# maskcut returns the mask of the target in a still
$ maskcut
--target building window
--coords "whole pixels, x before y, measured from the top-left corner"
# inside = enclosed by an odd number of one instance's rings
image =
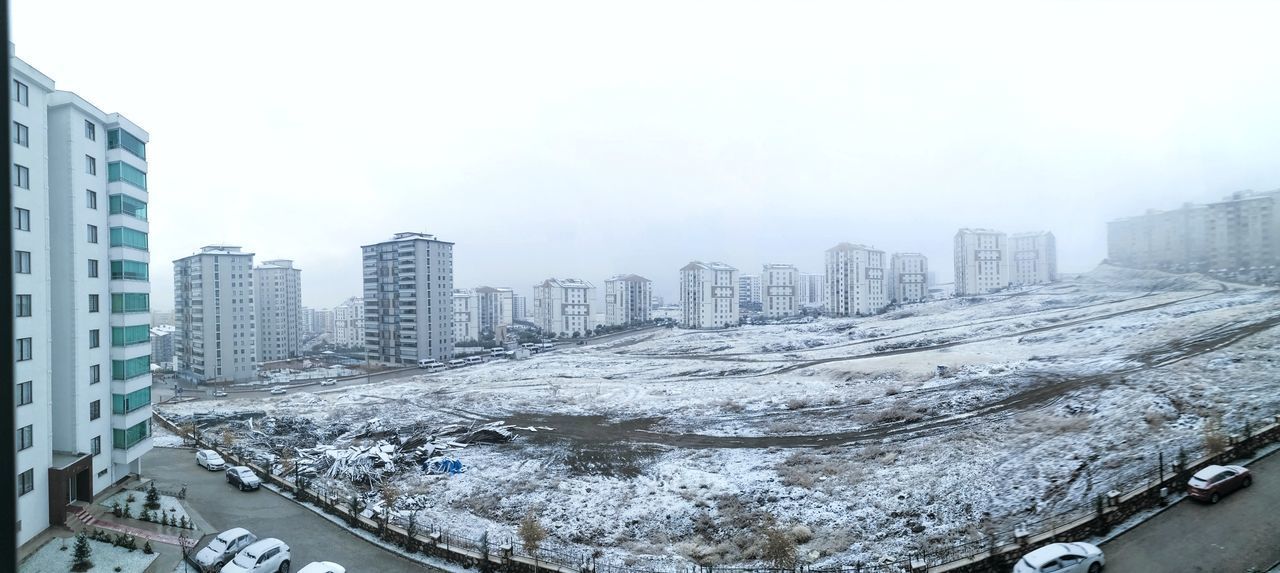
[[[110,227],[111,241],[111,246],[116,247],[123,246],[146,251],[148,248],[148,233],[127,227]]]
[[[146,355],[126,360],[112,360],[112,380],[126,380],[149,373],[150,359],[150,355]]]
[[[15,207],[15,230],[30,231],[30,210]]]
[[[32,393],[33,385],[33,381],[27,381],[18,384],[16,387],[16,405],[21,406],[31,404],[33,400]]]
[[[89,300],[89,313],[95,313],[99,312],[99,294],[88,294]]]
[[[17,430],[17,450],[20,451],[33,447],[33,425],[28,425]]]
[[[95,364],[90,366],[90,372],[89,381],[90,385],[96,384],[100,382],[101,378],[100,365]]]
[[[116,449],[126,450],[136,445],[147,438],[151,436],[150,424],[150,420],[144,420],[138,424],[127,429],[113,429],[113,448]]]
[[[147,203],[127,195],[118,194],[114,194],[109,197],[110,209],[110,214],[125,214],[143,220],[147,220]]]
[[[86,190],[86,206],[91,209],[98,209],[97,193],[91,190]]]
[[[89,332],[89,348],[98,348],[100,345],[100,329],[91,329]]]
[[[34,469],[29,469],[19,474],[18,478],[18,494],[21,496],[34,490]]]
[[[113,129],[108,131],[108,149],[122,148],[140,158],[146,160],[145,144],[139,139],[126,131],[119,129]]]
[[[121,327],[112,327],[112,347],[120,347],[150,342],[150,325],[140,325]]]
[[[14,164],[14,170],[13,177],[15,186],[21,188],[26,189],[30,189],[29,170],[26,166]]]
[[[95,158],[86,154],[85,159],[85,167],[86,173],[92,175],[96,175],[96,158]]]
[[[101,454],[101,436],[97,436],[91,439],[91,455],[95,456]]]
[[[17,317],[28,317],[32,316],[32,295],[26,294],[17,295],[15,312]]]
[[[148,263],[138,261],[126,260],[113,260],[110,262],[111,270],[111,278],[114,280],[148,280]]]
[[[112,309],[112,313],[120,314],[140,312],[145,312],[149,311],[149,294],[145,293],[112,293],[111,297]]]
[[[15,121],[13,124],[13,142],[18,145],[24,147],[29,147],[29,130],[27,126]]]
[[[13,92],[11,96],[13,100],[24,106],[28,106],[28,86],[16,79],[12,81]]]
[[[90,243],[98,243],[98,227],[94,225],[87,225],[87,241]]]
[[[32,351],[33,347],[32,338],[28,337],[29,338],[22,338],[17,340],[16,357],[16,361],[24,361],[32,359]]]
[[[88,277],[93,278],[97,278],[99,275],[99,261],[95,259],[88,259]]]
[[[146,173],[138,168],[123,162],[110,162],[108,165],[108,181],[113,182],[122,181],[130,184],[142,190],[146,191]]]
[[[150,405],[151,403],[151,387],[145,387],[125,395],[117,394],[113,394],[113,414],[124,414],[129,413]]]
[[[90,403],[89,408],[89,420],[95,420],[101,417],[101,413],[100,400],[95,400]]]
[[[22,251],[15,251],[15,272],[19,274],[31,274],[31,259],[30,252]]]
[[[96,127],[90,120],[85,120],[85,137],[92,141],[96,141]]]

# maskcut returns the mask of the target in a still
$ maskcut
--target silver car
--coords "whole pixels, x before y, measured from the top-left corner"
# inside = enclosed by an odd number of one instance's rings
[[[205,571],[218,571],[239,552],[257,540],[256,536],[244,528],[234,528],[221,533],[205,547],[196,554],[194,561]]]
[[[1102,550],[1093,544],[1079,542],[1070,543],[1054,543],[1035,550],[1027,554],[1015,565],[1014,573],[1099,573],[1105,565],[1105,559]]]

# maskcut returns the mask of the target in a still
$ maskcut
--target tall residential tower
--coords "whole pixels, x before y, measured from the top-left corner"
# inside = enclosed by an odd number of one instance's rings
[[[652,296],[652,282],[644,277],[632,274],[617,275],[605,281],[605,292],[604,297],[606,324],[612,326],[646,322],[650,320],[650,303]]]
[[[257,360],[263,362],[292,359],[300,356],[303,339],[301,309],[301,270],[294,267],[292,260],[268,260],[252,270],[256,294],[253,301],[256,311]]]
[[[255,294],[253,279],[253,253],[242,252],[240,246],[210,245],[204,247],[197,253],[174,261],[175,318],[174,349],[177,373],[180,377],[198,382],[241,382],[255,379],[257,357]]]
[[[454,344],[452,303],[453,287],[452,243],[438,240],[434,235],[410,232],[396,233],[389,241],[362,246],[365,316],[365,345],[367,358],[371,361],[388,364],[415,364],[421,359],[446,360],[452,355]]]

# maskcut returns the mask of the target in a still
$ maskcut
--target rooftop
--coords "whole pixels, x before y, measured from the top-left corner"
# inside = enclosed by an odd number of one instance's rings
[[[692,261],[680,270],[694,270],[701,269],[721,271],[737,271],[738,269],[726,264],[719,262],[710,262],[704,263],[700,261]]]
[[[652,282],[648,279],[634,274],[620,274],[607,279],[610,281],[643,282]]]

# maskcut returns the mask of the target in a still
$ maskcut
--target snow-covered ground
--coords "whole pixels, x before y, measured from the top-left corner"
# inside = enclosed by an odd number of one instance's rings
[[[1171,461],[1180,445],[1194,455],[1203,443],[1206,424],[1232,429],[1280,412],[1275,369],[1280,356],[1280,299],[1275,291],[1189,277],[1103,267],[1069,281],[974,299],[954,299],[907,306],[873,317],[739,328],[716,332],[650,331],[603,344],[323,394],[297,392],[278,400],[229,399],[160,406],[168,417],[214,411],[304,417],[330,429],[329,436],[368,426],[393,430],[502,420],[524,428],[515,442],[472,446],[456,453],[468,471],[448,477],[405,471],[393,480],[409,493],[431,496],[418,516],[476,538],[485,529],[493,540],[508,539],[529,508],[535,508],[558,546],[633,561],[681,557],[709,564],[751,561],[758,556],[762,527],[774,526],[790,531],[805,559],[819,564],[894,559],[1056,513],[1089,508],[1098,492],[1135,485],[1155,468],[1157,451]],[[289,437],[314,443],[320,435]]]
[[[108,573],[118,571],[122,573],[143,573],[158,556],[155,554],[147,554],[142,551],[140,542],[139,548],[133,551],[107,543],[89,540],[91,551],[90,559],[94,566],[87,570],[92,573]],[[19,565],[18,573],[65,573],[71,570],[76,539],[69,539],[54,539],[47,543]]]
[[[146,492],[129,490],[120,492],[103,500],[98,504],[108,509],[113,509],[117,503],[123,509],[128,506],[130,516],[134,519],[139,519],[143,512],[145,512]],[[180,523],[185,519],[190,524],[190,519],[182,503],[177,499],[171,496],[160,494],[159,499],[160,509],[151,511],[152,516],[158,519],[166,519],[170,517]],[[131,495],[134,501],[127,501]],[[166,517],[160,518],[161,512]]]

